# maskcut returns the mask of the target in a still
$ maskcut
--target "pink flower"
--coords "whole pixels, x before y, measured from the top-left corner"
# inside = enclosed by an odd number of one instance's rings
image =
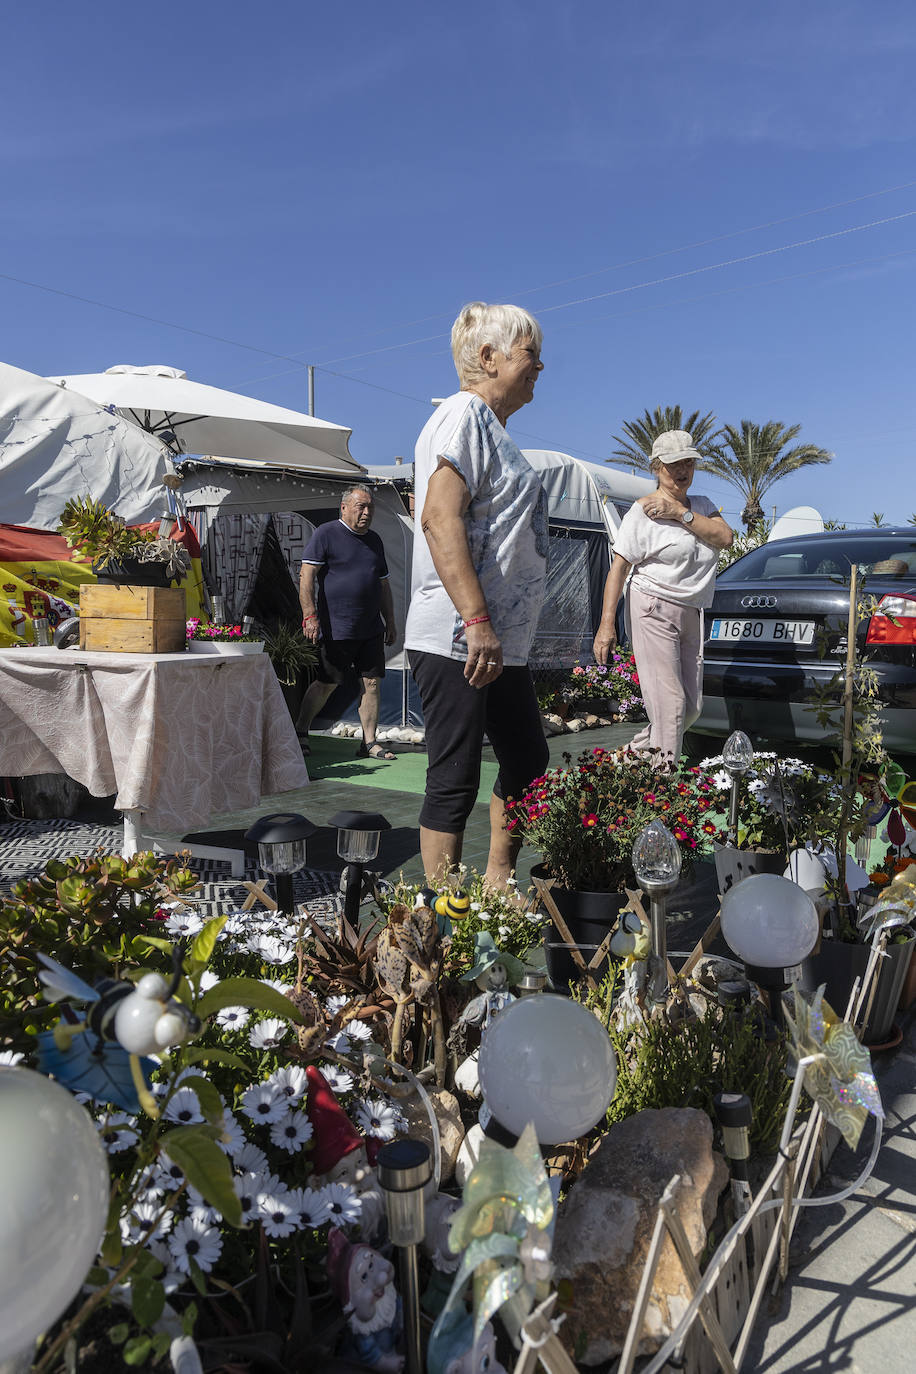
[[[573,670],[573,675],[577,676],[581,676],[585,675],[585,669],[580,666],[576,666]]]

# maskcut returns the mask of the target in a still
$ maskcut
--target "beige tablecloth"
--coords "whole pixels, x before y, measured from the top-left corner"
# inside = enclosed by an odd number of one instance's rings
[[[233,657],[182,654],[150,655],[32,648],[0,649],[0,776],[65,772],[100,797],[115,794],[119,810],[142,810],[144,828],[177,832],[206,824],[215,813],[255,806],[261,796],[302,787],[309,779],[291,719],[270,661],[264,653]]]

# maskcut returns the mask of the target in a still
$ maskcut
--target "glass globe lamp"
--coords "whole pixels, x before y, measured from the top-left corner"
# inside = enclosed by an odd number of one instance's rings
[[[820,932],[820,921],[813,900],[796,882],[774,874],[753,874],[736,884],[723,895],[721,903],[721,932],[728,945],[745,964],[748,976],[768,991],[779,993],[787,984],[786,970],[791,971],[812,952]],[[781,1019],[781,996],[771,995],[771,1013],[778,1023]]]
[[[35,1071],[20,1067],[0,1066],[0,1253],[0,1360],[5,1368],[28,1368],[32,1362],[26,1358],[23,1366],[16,1357],[27,1357],[31,1343],[51,1326],[77,1294],[95,1258],[104,1232],[109,1200],[109,1177],[105,1153],[91,1117],[65,1088]]]
[[[639,885],[650,896],[650,926],[651,948],[648,971],[647,995],[654,1002],[665,1002],[668,994],[666,922],[667,918],[667,896],[677,884],[681,867],[681,853],[674,835],[657,819],[649,823],[636,838],[631,853],[634,870]]]
[[[728,738],[723,749],[722,757],[724,766],[732,777],[744,775],[752,765],[754,752],[752,742],[745,732],[736,729]]]
[[[554,1144],[576,1139],[590,1130],[604,1117],[616,1089],[616,1060],[610,1038],[599,1020],[579,1003],[547,992],[515,1001],[492,1021],[480,1047],[479,1076],[484,1102],[498,1125],[517,1138],[531,1121],[540,1144]]]

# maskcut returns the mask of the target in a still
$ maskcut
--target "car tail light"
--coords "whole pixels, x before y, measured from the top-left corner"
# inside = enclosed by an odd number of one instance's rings
[[[916,597],[898,594],[883,596],[879,601],[877,611],[871,618],[868,626],[866,644],[889,644],[916,645]]]

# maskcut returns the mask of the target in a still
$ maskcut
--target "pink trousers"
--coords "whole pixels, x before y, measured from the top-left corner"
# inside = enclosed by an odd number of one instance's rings
[[[698,609],[675,603],[645,592],[631,584],[628,591],[628,617],[640,688],[649,722],[632,741],[631,747],[638,750],[661,749],[660,764],[669,756],[675,763],[680,758],[684,731],[699,717],[702,700],[702,663],[701,614]]]

